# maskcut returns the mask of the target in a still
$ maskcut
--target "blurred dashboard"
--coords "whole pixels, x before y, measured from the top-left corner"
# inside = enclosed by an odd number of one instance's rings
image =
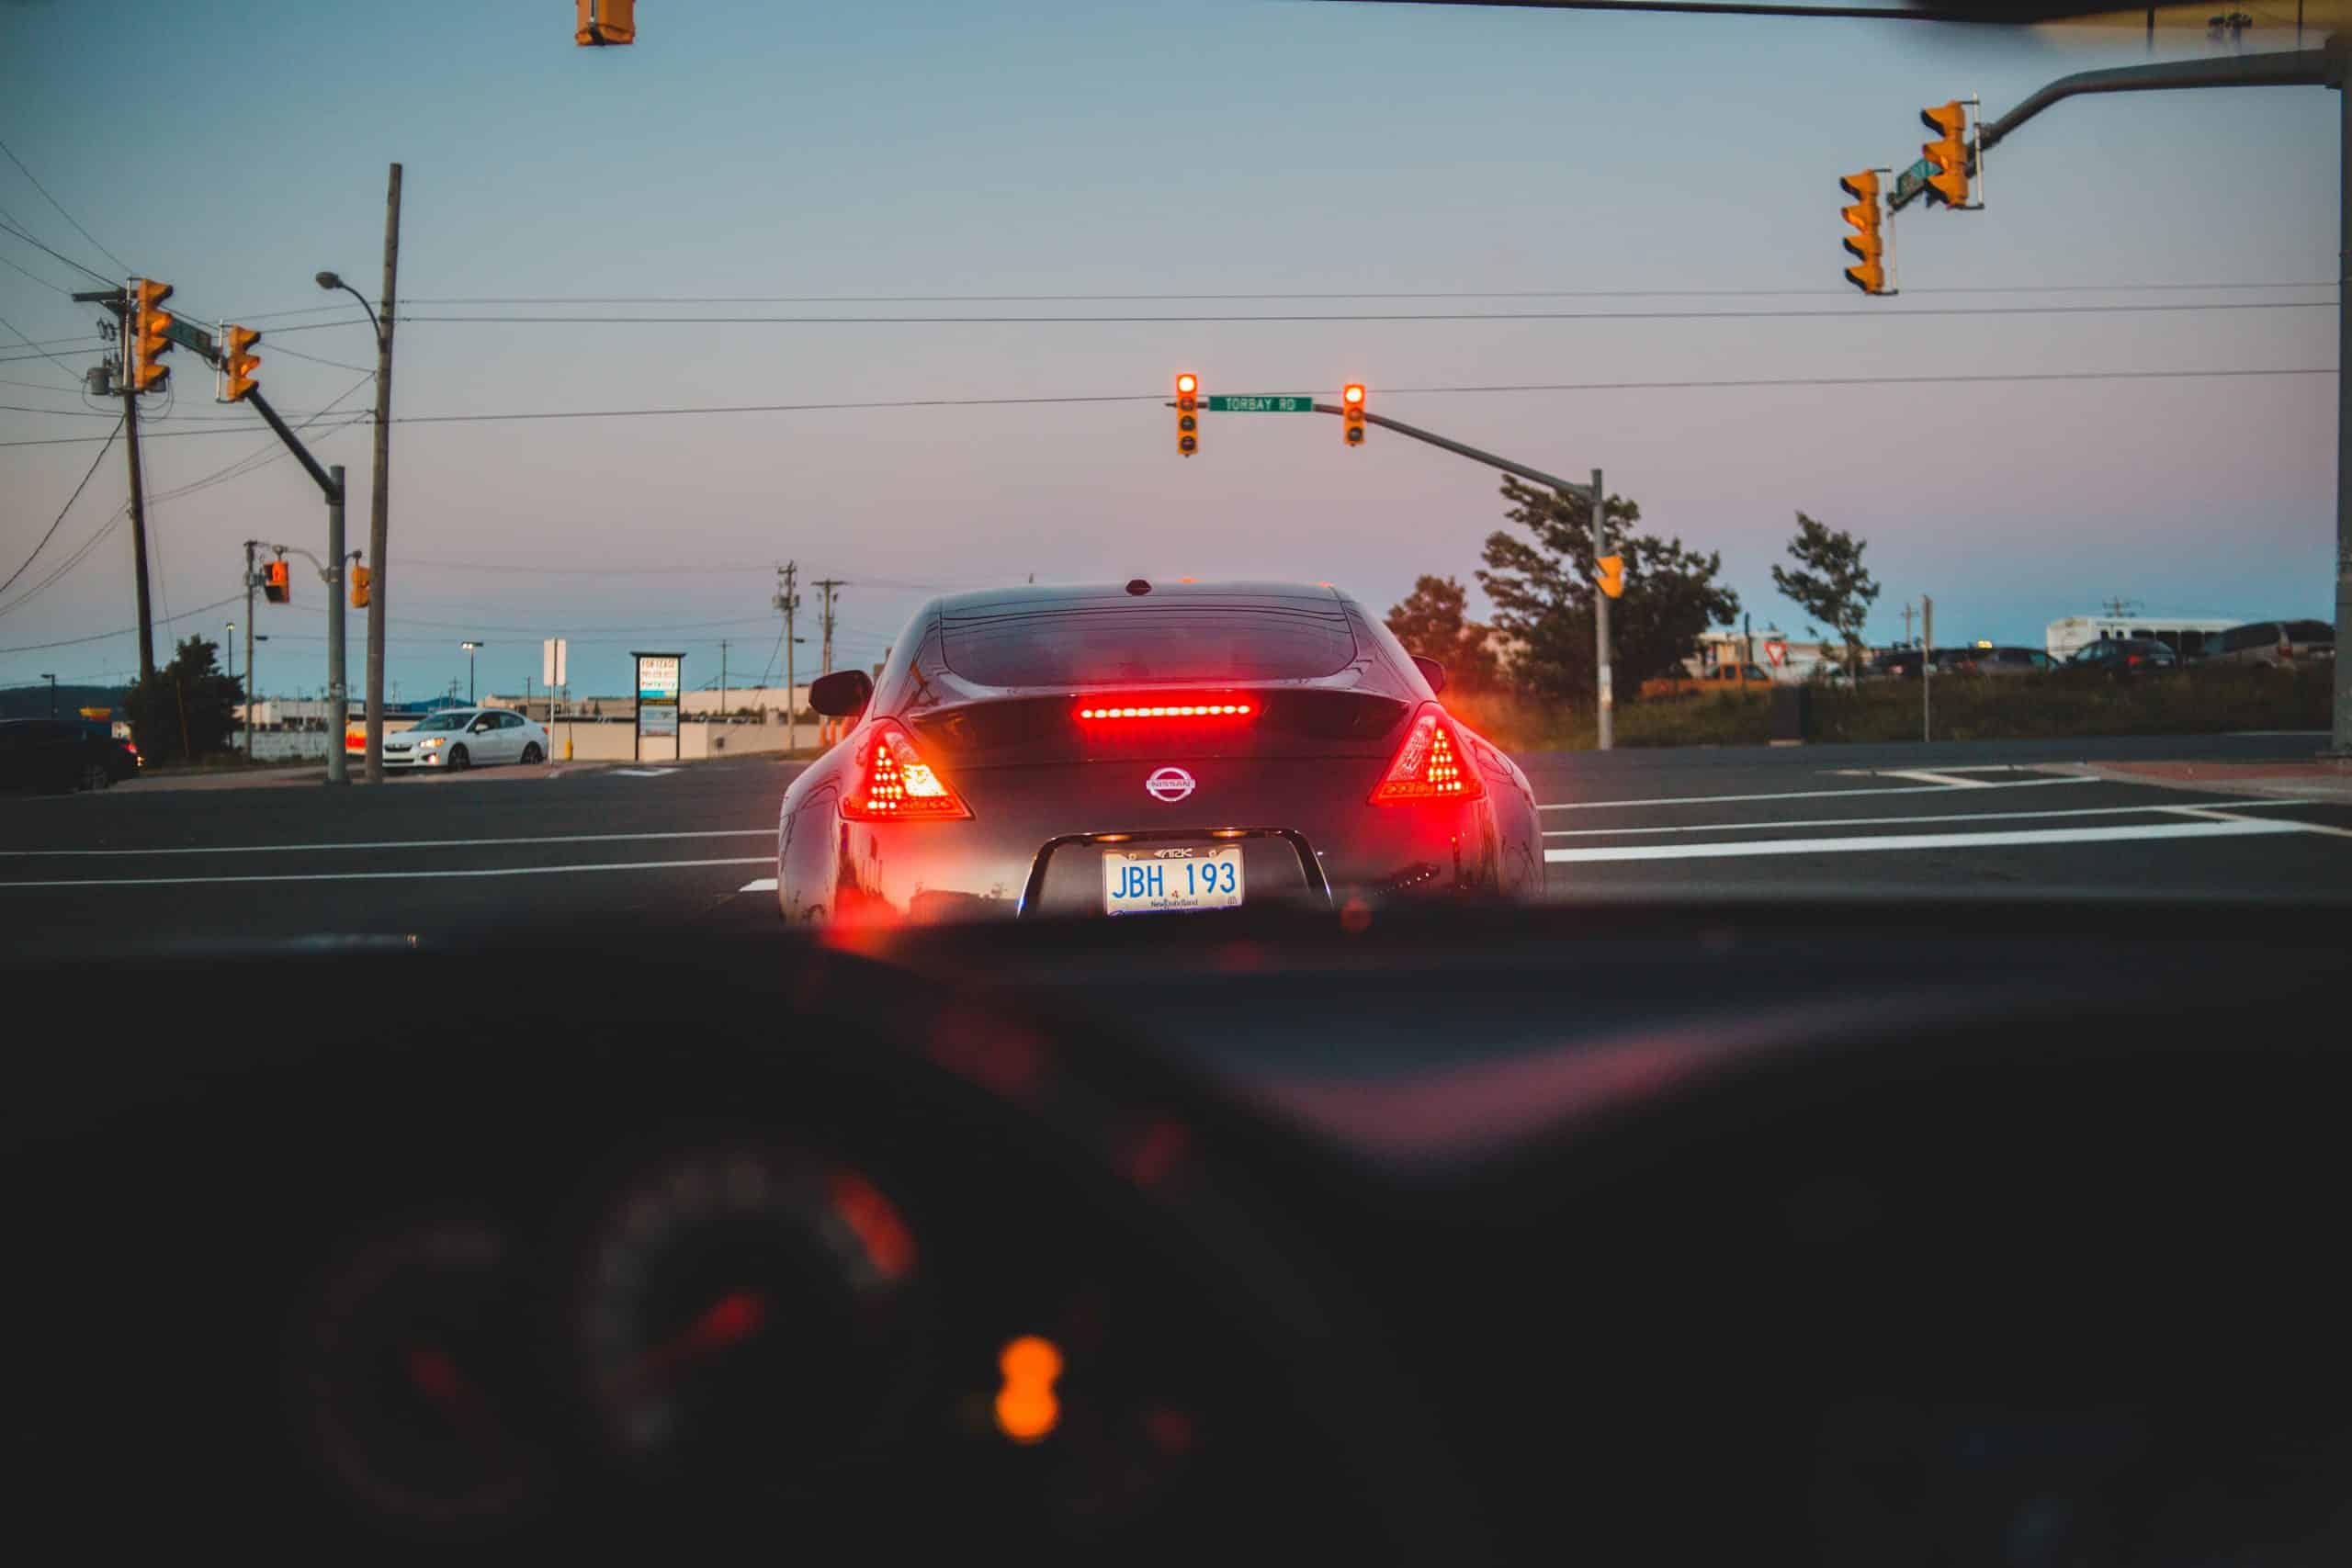
[[[139,1529],[332,1551],[616,1551],[748,1540],[896,1559],[945,1549],[1192,1562],[1214,1551],[1470,1562],[1576,1550],[1615,1563],[1761,1556],[1840,1563],[2321,1563],[2352,1559],[2352,1364],[2336,1256],[2348,1180],[2341,923],[2145,919],[2052,906],[1954,918],[1826,906],[1772,911],[1610,908],[1362,921],[1207,920],[860,938],[861,952],[775,938],[596,947],[552,937],[463,953],[324,942],[288,952],[165,955],[8,977],[11,993],[123,986],[181,1028],[17,1048],[0,1138],[14,1209],[6,1326],[25,1368],[9,1409],[23,1495],[111,1541]],[[468,1032],[417,1033],[352,996],[484,998]],[[219,1022],[228,996],[268,998],[254,1021]]]

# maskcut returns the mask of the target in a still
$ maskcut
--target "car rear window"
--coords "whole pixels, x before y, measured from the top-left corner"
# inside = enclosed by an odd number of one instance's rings
[[[2334,642],[2335,629],[2324,622],[2306,620],[2288,623],[2286,628],[2289,640],[2295,642]]]
[[[999,687],[1065,687],[1112,682],[1219,682],[1309,679],[1339,672],[1355,660],[1358,650],[1343,613],[1300,606],[1098,607],[946,618],[942,626],[943,655],[948,667],[972,682]]]

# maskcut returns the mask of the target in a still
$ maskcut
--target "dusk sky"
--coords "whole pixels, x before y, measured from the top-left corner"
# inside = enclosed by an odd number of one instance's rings
[[[1471,581],[1502,508],[1492,472],[1377,429],[1355,453],[1323,416],[1211,416],[1198,458],[1179,457],[1164,398],[1179,368],[1213,391],[1322,394],[1363,380],[1374,409],[1636,500],[1646,529],[1718,552],[1756,626],[1804,627],[1770,580],[1800,511],[1863,536],[1883,592],[1870,634],[1899,637],[1902,604],[1933,594],[1939,638],[2041,642],[2045,622],[2119,595],[2184,615],[2332,616],[2338,101],[2309,87],[2102,97],[2059,106],[1989,156],[1986,211],[1906,210],[1895,224],[1900,299],[1867,300],[1841,281],[1840,174],[1917,157],[1920,106],[1980,92],[1993,115],[2064,73],[2149,58],[2136,30],[2026,34],[1903,23],[1607,15],[1228,0],[1189,6],[640,0],[634,47],[577,49],[568,0],[395,6],[345,0],[0,2],[0,138],[88,236],[0,158],[0,218],[99,274],[167,278],[187,318],[263,327],[261,384],[288,417],[332,407],[317,451],[349,468],[351,546],[367,543],[369,438],[368,328],[311,281],[324,267],[378,294],[387,164],[406,167],[395,414],[393,430],[390,680],[411,700],[462,681],[473,635],[484,689],[519,692],[547,635],[571,636],[575,694],[624,691],[629,648],[684,648],[688,682],[780,674],[774,565],[798,561],[813,668],[815,577],[842,577],[839,659],[871,662],[928,592],[1006,581],[1230,575],[1334,581],[1380,612],[1430,571]],[[0,572],[22,563],[96,458],[87,490],[0,605],[0,686],[136,674],[126,472],[109,407],[75,390],[98,352],[88,275],[0,232]],[[145,411],[159,652],[242,615],[242,539],[324,547],[319,492],[289,460],[191,487],[278,447],[251,410],[213,404],[211,374],[182,350],[172,406]],[[322,590],[300,570],[293,606],[265,609],[262,687],[281,694],[324,684]],[[1066,396],[1073,402],[433,423],[446,415]],[[569,314],[802,317],[792,321],[540,324],[414,318],[543,314]],[[2199,56],[2229,47],[2181,29],[2158,52]],[[362,694],[365,614],[352,614],[350,686]],[[1849,385],[1618,386],[1908,377]]]

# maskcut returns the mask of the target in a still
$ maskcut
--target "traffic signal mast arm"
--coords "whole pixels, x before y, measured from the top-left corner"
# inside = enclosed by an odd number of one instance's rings
[[[1973,150],[1978,154],[1990,150],[2041,111],[2068,97],[2096,94],[2186,89],[2190,88],[2334,85],[2327,49],[2312,49],[2220,58],[2215,60],[2166,62],[2090,71],[2061,78],[2043,86],[2010,112],[1989,123],[1981,123]],[[1887,207],[1896,211],[1928,192],[1927,184],[1900,182]]]
[[[321,489],[330,505],[343,501],[342,488],[313,457],[275,411],[257,386],[246,392],[242,400],[256,409],[272,429],[300,461]]]
[[[1575,484],[1549,474],[1359,407],[1358,412],[1364,423],[1377,425],[1545,487],[1564,496],[1591,498],[1591,484]],[[1349,411],[1338,404],[1312,403],[1313,411],[1345,418]]]

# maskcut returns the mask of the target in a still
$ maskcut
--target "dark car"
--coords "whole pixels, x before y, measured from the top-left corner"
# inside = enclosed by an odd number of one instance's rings
[[[2176,671],[2181,667],[2178,657],[2168,645],[2150,638],[2107,638],[2093,642],[2078,651],[2067,663],[2066,670],[2098,672],[2118,681],[2151,674]]]
[[[1924,655],[1920,649],[1912,648],[1894,649],[1882,653],[1861,667],[1860,673],[1862,680],[1904,679],[1918,679]]]
[[[935,600],[914,615],[876,683],[860,670],[836,672],[811,689],[818,712],[855,719],[844,739],[795,782],[783,799],[776,895],[792,921],[928,919],[1080,912],[1117,915],[1301,901],[1327,907],[1396,895],[1521,896],[1541,891],[1544,865],[1533,794],[1518,766],[1438,702],[1443,671],[1408,654],[1378,619],[1330,587],[1262,583],[1155,584],[1137,580],[1123,585],[1012,588]]]
[[[2053,668],[2053,662],[2044,649],[2023,647],[1979,645],[1949,650],[1938,650],[1938,672],[2007,677],[2015,677],[2042,673]]]
[[[2334,659],[2335,651],[2335,627],[2323,621],[2302,620],[2299,621],[2252,623],[2232,628],[2209,640],[2207,651],[2200,662],[2210,665],[2247,664],[2290,669],[2301,661]]]
[[[56,719],[0,720],[0,788],[27,788],[47,793],[66,793],[79,789],[102,790],[136,774],[142,762],[132,742],[113,737],[106,727],[78,720]]]

